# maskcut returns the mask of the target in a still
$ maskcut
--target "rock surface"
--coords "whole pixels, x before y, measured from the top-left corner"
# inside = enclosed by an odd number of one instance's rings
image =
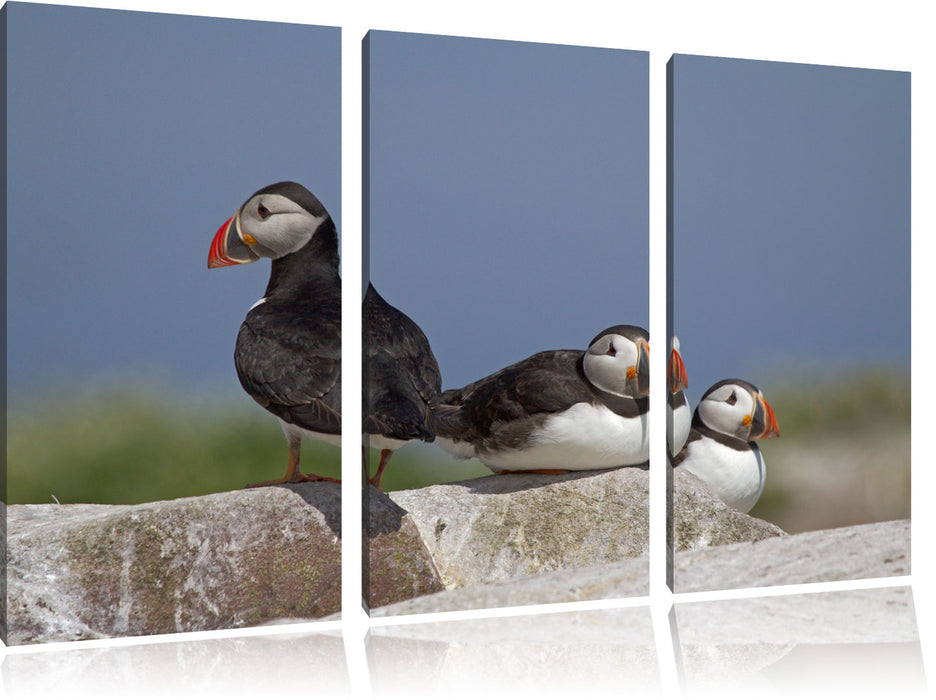
[[[246,490],[130,506],[83,504],[13,505],[8,510],[9,644],[17,644],[243,627],[291,619],[317,619],[340,611],[340,552],[341,526],[340,487],[336,484],[319,483]],[[371,546],[369,604],[379,606],[444,589],[410,516],[386,498],[371,510],[367,528]]]
[[[493,476],[386,494],[399,506],[411,515],[447,589],[501,581],[548,571],[592,566],[631,559],[646,554],[649,547],[649,471],[637,467],[556,475],[518,474]],[[775,526],[729,508],[717,498],[693,475],[676,469],[675,489],[677,510],[676,548],[682,550],[738,542],[748,542],[785,534]],[[384,494],[372,491],[372,503],[379,503]],[[637,595],[647,591],[645,583]]]
[[[340,602],[340,486],[318,483],[247,490],[131,506],[79,505],[20,505],[8,508],[9,643],[15,644],[254,626],[277,620],[317,619],[338,613]],[[367,603],[374,609],[451,589],[496,584],[478,602],[460,598],[456,607],[501,606],[517,602],[595,599],[646,594],[647,578],[649,472],[638,467],[560,475],[525,474],[489,477],[388,494],[367,489]],[[783,533],[777,527],[724,507],[692,475],[675,476],[678,516],[676,543],[680,549],[772,538]],[[554,571],[552,579],[536,577]]]
[[[644,555],[636,558],[608,564],[546,572],[514,579],[473,585],[396,603],[372,610],[371,615],[376,617],[541,604],[634,597],[648,594],[649,557]]]
[[[15,505],[8,508],[9,644],[17,644],[253,626],[275,618],[316,618],[336,612],[340,606],[340,490],[336,484],[307,484],[295,486],[255,489],[129,506],[75,505]]]
[[[720,589],[743,588],[909,575],[910,571],[910,520],[902,520],[803,533],[751,543],[742,543],[676,554],[674,565],[675,591],[679,593]]]
[[[812,582],[900,576],[909,573],[910,542],[908,521],[892,521],[788,536],[676,553],[674,560],[674,572],[677,592],[706,591]],[[648,555],[633,559],[589,567],[543,573],[502,582],[475,585],[393,604],[370,612],[375,617],[470,609],[630,597],[645,594],[649,566]]]
[[[365,534],[368,540],[368,555],[364,561],[366,586],[364,592],[367,606],[371,608],[443,590],[444,586],[431,557],[421,539],[420,534],[411,516],[374,487],[369,487],[365,494],[364,507],[368,515],[365,528]]]
[[[685,470],[677,468],[672,470],[673,482],[673,499],[672,540],[675,551],[691,550],[742,542],[752,542],[771,537],[785,534],[783,530],[769,522],[753,517],[730,508],[715,496],[704,482]]]
[[[439,571],[446,589],[496,581],[545,571],[577,567],[632,558],[646,552],[648,527],[648,473],[638,468],[557,475],[519,474],[493,476],[392,493],[388,496],[412,517]]]

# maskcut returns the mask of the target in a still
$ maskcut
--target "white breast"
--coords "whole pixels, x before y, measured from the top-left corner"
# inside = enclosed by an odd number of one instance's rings
[[[477,454],[478,458],[492,470],[512,470],[559,469],[572,471],[608,468],[645,463],[649,458],[648,418],[646,414],[633,418],[623,418],[601,404],[597,406],[587,403],[577,403],[567,410],[548,419],[543,426],[532,434],[527,444],[523,448]]]
[[[667,404],[667,442],[669,446],[671,456],[675,457],[685,444],[689,434],[691,426],[691,412],[687,403],[674,410]]]
[[[679,465],[703,480],[716,495],[729,506],[741,512],[748,512],[758,500],[764,488],[766,469],[762,455],[755,444],[750,451],[740,451],[732,449],[708,437],[688,443],[687,458]]]
[[[341,436],[316,432],[293,425],[279,419],[281,427],[288,440],[293,436],[297,436],[303,438],[308,438],[317,439],[332,445],[341,446]]]

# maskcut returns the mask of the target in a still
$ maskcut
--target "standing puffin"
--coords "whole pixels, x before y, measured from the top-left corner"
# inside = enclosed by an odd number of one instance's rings
[[[210,247],[208,268],[251,263],[263,257],[272,258],[270,278],[264,296],[250,308],[239,332],[235,349],[235,368],[244,391],[279,419],[289,446],[288,470],[283,478],[250,485],[254,486],[337,479],[300,473],[299,464],[302,437],[311,437],[340,445],[341,420],[340,397],[341,304],[337,229],[322,203],[304,187],[294,182],[279,182],[257,191],[219,228]]]
[[[684,391],[688,386],[687,376],[684,364],[679,351],[679,339],[674,335],[671,340],[671,348],[668,361],[667,382],[668,386],[667,399],[667,442],[669,449],[669,457],[673,459],[677,455],[685,444],[689,434],[691,423],[691,412]]]
[[[617,325],[600,332],[585,350],[543,351],[460,389],[443,391],[439,417],[437,443],[460,460],[475,457],[496,473],[523,471],[550,473],[608,468],[646,463],[649,457],[648,421],[649,363],[648,332],[636,326]]]
[[[765,481],[765,462],[754,440],[779,436],[779,427],[773,410],[756,387],[748,382],[737,379],[725,379],[715,384],[705,392],[693,416],[692,425],[686,445],[673,461],[674,466],[683,468],[705,481],[715,494],[728,505],[742,512],[748,512],[761,496]]]
[[[369,445],[381,451],[379,466],[371,481],[379,490],[384,470],[394,450],[410,440],[434,441],[436,434],[436,416],[441,390],[441,378],[438,365],[425,334],[408,316],[386,302],[369,283],[362,308],[364,357],[363,371],[364,399],[363,432],[369,436]]]

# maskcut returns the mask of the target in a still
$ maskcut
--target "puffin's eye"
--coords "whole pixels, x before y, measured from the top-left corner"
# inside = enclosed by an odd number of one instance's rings
[[[258,216],[262,219],[267,218],[271,214],[270,210],[261,203],[259,203],[257,210]]]
[[[731,395],[725,400],[728,404],[733,406],[737,403],[737,399],[736,392],[732,391]]]
[[[608,350],[606,354],[613,357],[616,356],[617,352],[616,348],[614,347],[613,343],[611,343]]]

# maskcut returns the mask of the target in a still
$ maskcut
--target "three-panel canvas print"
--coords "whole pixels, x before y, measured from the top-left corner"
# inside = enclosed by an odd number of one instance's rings
[[[666,562],[666,583],[674,594],[906,576],[910,571],[910,73],[676,54],[666,70],[666,269],[651,269],[651,55],[645,51],[372,30],[362,39],[362,230],[342,228],[342,43],[360,41],[337,28],[13,3],[1,9],[5,47],[6,447],[3,642],[13,646],[340,620],[343,542],[341,479],[363,485],[363,607],[372,618],[601,600],[651,600],[651,566]],[[362,263],[362,445],[341,441],[343,370],[360,358],[342,356],[342,271]],[[702,678],[731,611],[676,603],[672,626],[683,679]],[[381,650],[460,637],[458,631],[389,624],[370,640],[371,670],[385,668]],[[623,634],[614,650],[640,646],[593,611],[586,620],[549,623],[558,636]],[[908,587],[848,602],[875,620],[913,606]],[[652,538],[651,475],[665,471],[666,542]],[[666,327],[651,327],[650,284],[666,274]],[[633,639],[654,637],[648,616],[632,617]],[[344,258],[342,242],[360,237],[363,260]]]

